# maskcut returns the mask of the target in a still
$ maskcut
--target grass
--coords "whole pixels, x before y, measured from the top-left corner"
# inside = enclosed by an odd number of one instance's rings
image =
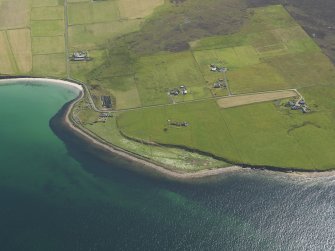
[[[1,30],[10,29],[27,28],[29,25],[29,16],[30,12],[26,10],[29,10],[29,1],[25,0],[24,1],[20,0],[3,0],[1,4],[0,13],[0,28]]]
[[[19,72],[24,73],[29,73],[32,69],[32,60],[31,43],[30,30],[28,29],[19,29],[15,30],[10,30],[7,32],[8,40],[10,44],[17,67]]]
[[[146,0],[142,1],[132,0],[119,0],[118,3],[118,7],[120,12],[120,16],[123,18],[135,19],[136,18],[143,18],[151,14],[152,14],[153,10],[157,7],[164,4],[164,0]]]
[[[33,37],[32,44],[32,50],[33,54],[49,54],[60,53],[65,52],[65,48],[64,37],[62,36],[54,36],[52,37]]]
[[[65,55],[64,53],[58,53],[58,54],[36,55],[33,56],[33,74],[37,76],[58,77],[64,77],[66,74]]]
[[[326,170],[334,167],[335,157],[331,153],[335,150],[334,135],[334,97],[335,70],[328,58],[323,55],[320,49],[296,23],[280,5],[250,10],[250,21],[236,34],[212,37],[190,43],[191,50],[183,54],[192,54],[197,64],[193,69],[200,72],[207,85],[222,77],[222,74],[210,72],[209,67],[211,63],[229,67],[227,74],[230,88],[235,93],[243,93],[294,88],[298,88],[304,96],[313,111],[305,116],[299,111],[292,111],[277,102],[268,102],[225,109],[219,109],[214,100],[164,106],[124,112],[118,119],[119,129],[128,136],[136,139],[170,145],[176,145],[207,152],[231,161],[255,165],[275,166],[287,168],[293,168]],[[164,53],[158,53],[150,56],[140,57],[136,61],[135,74],[138,84],[142,104],[158,104],[165,98],[157,93],[168,86],[173,78],[180,81],[191,74],[182,68],[193,65],[184,56],[176,62],[161,58]],[[187,127],[169,126],[168,121],[186,121],[191,125]],[[171,59],[183,53],[172,53]],[[178,69],[185,73],[178,75]],[[142,89],[141,82],[146,88]],[[154,71],[151,65],[155,65]]]
[[[308,52],[306,53],[292,54],[265,59],[264,61],[269,65],[276,68],[279,74],[281,74],[290,85],[292,87],[301,87],[317,85],[322,85],[333,84],[335,81],[335,69],[333,65],[330,61],[325,55],[320,52]]]
[[[52,6],[56,6],[60,3],[59,2],[58,0],[33,0],[32,3],[33,3],[33,7],[39,7]]]
[[[102,22],[106,22],[117,21],[119,18],[119,13],[117,3],[116,1],[101,1],[93,2],[89,2],[69,3],[68,6],[69,25],[85,24],[89,24]]]
[[[87,82],[87,75],[91,70],[96,68],[97,67],[102,64],[106,56],[106,51],[105,49],[101,49],[99,50],[91,50],[90,49],[89,54],[93,59],[93,60],[85,62],[70,62],[70,67],[71,77],[79,80],[85,82]]]
[[[327,170],[334,163],[335,159],[332,153],[335,149],[335,144],[332,139],[335,132],[333,127],[334,119],[333,112],[326,112],[312,113],[302,117],[301,112],[288,112],[287,109],[275,106],[272,102],[257,104],[234,108],[219,110],[210,102],[198,103],[161,108],[146,109],[141,111],[129,112],[121,115],[118,122],[120,129],[130,137],[166,144],[175,144],[203,150],[228,159],[234,162],[239,161],[252,165],[276,166],[290,168],[297,168]],[[187,128],[174,128],[167,125],[167,119],[179,121],[188,121],[191,125]],[[164,127],[168,129],[164,133]]]
[[[82,108],[83,104],[76,107],[80,111],[75,111],[82,121],[86,121],[89,123],[84,126],[96,135],[113,144],[135,154],[139,154],[144,157],[163,164],[169,168],[178,171],[182,170],[188,172],[192,172],[204,169],[208,169],[228,166],[230,165],[222,161],[218,161],[209,157],[204,156],[179,149],[173,148],[168,148],[160,146],[148,145],[142,144],[125,138],[120,134],[116,124],[116,118],[109,118],[106,123],[93,123],[97,118],[97,114],[91,111],[86,108]]]
[[[64,7],[62,6],[53,6],[51,7],[42,7],[32,8],[31,15],[31,20],[55,20],[64,19]]]
[[[129,33],[138,30],[141,20],[130,20],[128,21],[118,21],[103,23],[88,24],[71,26],[69,28],[69,42],[71,48],[76,48],[95,49],[103,47],[106,48],[105,44],[108,39],[112,39],[125,33]]]
[[[103,80],[98,82],[99,86],[109,93],[114,97],[117,97],[115,105],[116,105],[116,109],[127,109],[132,108],[141,107],[141,103],[134,75],[127,76],[117,77],[107,79],[103,79]]]
[[[206,90],[205,81],[192,54],[189,52],[184,52],[180,53],[163,53],[145,57],[141,57],[136,63],[135,69],[136,73],[136,80],[142,104],[145,105],[150,105],[170,103],[170,99],[167,94],[169,89],[175,88],[185,84],[188,87],[190,92],[189,98],[194,99],[206,97],[210,96],[209,90]]]
[[[231,89],[234,94],[255,92],[285,89],[291,88],[292,86],[286,82],[285,78],[280,74],[278,73],[276,68],[265,63],[258,64],[237,69],[230,71],[227,74]]]
[[[230,156],[235,161],[241,161],[239,154],[236,150],[234,141],[229,132],[224,119],[215,101],[209,101],[205,102],[198,102],[194,103],[180,104],[173,106],[158,107],[126,112],[120,115],[118,122],[119,128],[127,135],[134,138],[157,142],[164,144],[184,146],[193,149],[198,149],[212,153],[222,157]],[[177,127],[168,125],[168,120],[180,122],[186,121],[191,125],[188,127]]]
[[[3,74],[11,74],[15,73],[15,69],[13,65],[12,58],[12,56],[10,48],[8,46],[8,42],[6,32],[2,32],[4,31],[0,32],[0,58],[1,56],[0,65],[0,73]]]
[[[44,36],[42,37],[49,36],[57,36],[64,35],[64,20],[44,20],[42,21],[31,21],[31,29],[32,35],[33,37]]]

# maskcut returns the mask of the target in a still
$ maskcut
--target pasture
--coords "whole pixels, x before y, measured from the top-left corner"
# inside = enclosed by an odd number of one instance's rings
[[[191,52],[184,52],[180,53],[162,53],[151,56],[143,57],[139,58],[135,65],[135,76],[141,100],[143,106],[159,104],[171,103],[170,99],[168,95],[169,90],[184,85],[189,89],[189,99],[196,99],[210,97],[210,92],[206,87],[206,83]]]
[[[44,54],[65,53],[65,48],[64,37],[62,36],[49,36],[44,37],[33,37],[32,44],[33,44],[32,49],[34,55],[40,54]]]
[[[33,71],[34,75],[40,76],[53,77],[64,77],[66,74],[66,64],[64,63],[66,59],[64,53],[60,53],[56,54],[49,54],[37,55],[33,55]]]
[[[273,6],[265,8],[249,10],[250,21],[236,34],[206,38],[190,43],[190,51],[198,67],[194,68],[201,74],[204,82],[207,87],[224,74],[210,71],[209,64],[228,67],[227,75],[229,86],[234,94],[253,93],[267,91],[274,91],[264,94],[240,95],[213,100],[168,105],[124,112],[118,118],[118,126],[123,133],[132,138],[161,144],[181,146],[206,152],[228,160],[232,163],[243,163],[253,165],[277,166],[287,168],[298,168],[314,170],[327,170],[333,168],[335,157],[331,153],[335,150],[334,135],[334,99],[335,70],[333,65],[311,38],[302,30],[281,6]],[[171,78],[165,77],[166,81],[160,81],[160,64],[167,74],[170,69],[163,64],[169,62],[173,76],[177,79],[183,79],[173,67],[178,66],[178,70],[191,65],[190,61],[179,60],[175,63],[159,58],[162,52],[148,57],[142,57],[136,61],[135,73],[138,83],[142,104],[157,104],[164,99],[153,100],[154,93],[168,86]],[[275,91],[298,88],[307,101],[312,112],[304,115],[299,111],[292,111],[281,103],[271,101],[293,97],[297,95],[295,91]],[[147,97],[143,94],[141,83],[149,83],[153,82],[145,93]],[[179,121],[189,123],[186,127],[174,126]],[[150,68],[150,62],[154,62],[155,68]],[[147,63],[144,59],[150,59]]]
[[[31,41],[30,33],[29,29],[18,29],[14,30],[11,30],[7,31],[8,40],[10,44],[11,50],[13,54],[17,68],[18,72],[27,73],[29,73],[32,69],[32,62]]]
[[[227,98],[222,98],[217,100],[219,107],[224,108],[228,108],[240,106],[245,105],[250,105],[250,104],[266,102],[271,101],[284,99],[292,97],[297,97],[298,95],[299,94],[295,91],[291,90],[288,90],[284,91],[268,92],[262,93],[250,94],[226,97]]]
[[[0,4],[0,30],[12,29],[23,28],[28,27],[29,23],[29,1],[25,0],[3,0]]]
[[[87,1],[89,2],[84,2],[68,3],[68,9],[69,25],[87,24],[103,22],[108,22],[117,21],[119,18],[119,13],[117,3],[116,1],[95,1],[97,2]]]
[[[57,0],[32,0],[32,3],[33,7],[54,7],[59,5],[59,1]]]
[[[143,1],[131,0],[119,0],[118,2],[118,6],[121,18],[126,18],[130,19],[143,18],[149,15],[153,12],[155,8],[164,4],[164,0],[147,0]]]
[[[15,67],[12,53],[9,46],[6,32],[2,31],[0,33],[0,59],[1,57],[0,64],[0,72],[3,74],[14,74],[15,72]]]
[[[198,102],[190,104],[182,104],[157,108],[149,108],[138,111],[131,111],[120,115],[118,119],[119,130],[131,137],[164,144],[184,146],[191,149],[197,149],[211,153],[219,157],[227,159],[233,163],[236,162],[254,165],[276,166],[290,168],[297,168],[325,170],[332,168],[335,158],[332,153],[335,149],[335,144],[332,139],[335,135],[333,125],[335,121],[332,112],[317,112],[302,116],[300,112],[295,111],[291,112],[270,102],[256,104],[220,110],[213,102]],[[180,121],[187,121],[190,125],[186,128],[169,126],[167,120]]]
[[[62,6],[51,6],[53,7],[48,6],[46,7],[40,7],[32,8],[31,15],[31,20],[37,21],[40,20],[55,20],[64,19],[64,7]]]
[[[118,21],[103,23],[96,23],[79,25],[69,26],[69,44],[70,48],[95,49],[106,47],[106,43],[108,39],[112,39],[125,33],[132,32],[138,30],[141,20],[131,20],[127,21]]]
[[[46,36],[59,36],[64,34],[64,20],[43,20],[41,21],[31,21],[31,29],[32,35],[33,37]]]

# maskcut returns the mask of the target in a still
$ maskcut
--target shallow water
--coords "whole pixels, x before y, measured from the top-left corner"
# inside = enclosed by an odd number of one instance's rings
[[[76,97],[74,92],[58,86],[9,85],[0,87],[0,250],[333,250],[335,246],[335,220],[334,203],[335,177],[314,178],[298,177],[285,174],[248,170],[192,182],[177,182],[136,171],[140,168],[131,163],[114,156],[107,156],[60,126],[55,118],[50,125],[50,120],[65,103]]]

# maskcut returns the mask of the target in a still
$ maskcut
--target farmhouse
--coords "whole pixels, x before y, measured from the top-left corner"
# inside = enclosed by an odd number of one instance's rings
[[[88,57],[88,52],[86,51],[77,51],[75,52],[74,52],[70,58],[71,60],[76,61],[86,61],[90,60],[89,55]]]
[[[227,71],[229,69],[225,67],[220,67],[214,64],[211,64],[210,67],[210,71],[215,72],[219,72],[223,73]]]
[[[293,100],[288,101],[285,105],[286,107],[290,107],[292,111],[293,110],[300,110],[304,113],[306,113],[310,112],[310,110],[306,103],[306,101],[302,98],[297,101]]]
[[[173,96],[177,96],[181,93],[182,95],[186,95],[188,92],[187,87],[183,85],[182,85],[178,88],[174,88],[170,90],[168,94]]]
[[[179,89],[175,88],[169,91],[170,96],[171,95],[174,96],[178,96],[180,93]]]
[[[180,122],[168,120],[168,124],[172,126],[183,127],[188,127],[189,125],[189,123],[184,121],[185,122]]]
[[[213,88],[226,88],[227,86],[224,80],[225,79],[219,79],[218,81],[213,84]]]

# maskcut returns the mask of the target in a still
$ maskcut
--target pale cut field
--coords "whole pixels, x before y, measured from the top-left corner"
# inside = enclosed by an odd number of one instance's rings
[[[71,48],[76,49],[93,49],[101,47],[100,45],[105,43],[108,39],[112,39],[125,33],[137,31],[140,28],[141,20],[136,20],[122,21],[118,21],[106,23],[98,23],[86,25],[77,25],[69,27],[69,43]]]
[[[10,74],[14,73],[11,60],[10,49],[8,46],[7,37],[6,38],[6,33],[0,31],[0,72],[2,74]]]
[[[4,0],[0,2],[0,29],[4,30],[5,29],[10,29],[23,28],[28,26],[29,24],[30,10],[29,5],[29,1],[27,0]]]
[[[298,96],[297,92],[293,90],[287,90],[285,91],[281,91],[262,93],[243,95],[228,97],[217,100],[218,105],[222,108],[228,108],[257,103],[270,101],[283,99]]]
[[[58,53],[58,54],[36,55],[33,56],[33,71],[34,75],[40,76],[57,77],[65,77],[66,75],[66,66],[65,62],[66,58],[64,53]]]
[[[16,30],[11,30],[7,31],[8,39],[10,43],[11,47],[18,69],[21,73],[27,73],[31,71],[32,69],[32,58],[31,43],[30,30],[28,29],[18,29]]]
[[[135,19],[136,18],[143,18],[151,14],[155,8],[159,6],[164,4],[164,0],[140,0],[142,1],[134,0],[119,0],[119,6],[120,16],[123,18]]]
[[[68,0],[68,3],[72,3],[85,2],[90,2],[90,0]]]
[[[33,0],[33,7],[37,7],[52,6],[57,6],[58,4],[58,0]],[[19,0],[17,1],[22,1],[20,0]]]
[[[65,52],[65,45],[64,36],[53,36],[51,37],[33,37],[32,40],[32,47],[33,53],[34,55],[39,54],[52,54]]]
[[[64,19],[64,7],[62,6],[54,6],[52,7],[36,7],[32,9],[31,16],[31,20],[53,20]]]

